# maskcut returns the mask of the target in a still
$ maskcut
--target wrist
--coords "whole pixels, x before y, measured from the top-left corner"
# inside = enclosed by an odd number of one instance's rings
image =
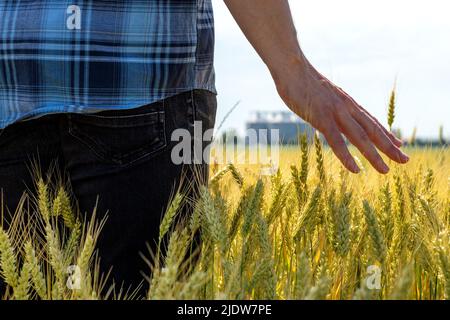
[[[291,54],[286,54],[282,55],[279,59],[275,60],[268,64],[269,69],[276,85],[279,86],[284,86],[288,82],[294,79],[300,79],[306,75],[309,64],[306,58],[300,50],[299,52]]]
[[[280,62],[273,65],[269,68],[277,90],[280,96],[291,109],[293,105],[292,100],[292,96],[298,95],[298,88],[304,88],[308,85],[306,83],[309,72],[310,64],[301,52],[299,54],[286,56]]]

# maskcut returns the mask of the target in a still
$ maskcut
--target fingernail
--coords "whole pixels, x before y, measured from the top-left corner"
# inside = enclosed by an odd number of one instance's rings
[[[351,165],[352,172],[356,174],[360,173],[361,170],[360,169],[357,165],[357,164],[353,162]]]
[[[401,159],[404,163],[408,162],[410,160],[409,156],[404,153],[400,151],[400,155]]]
[[[381,170],[380,169],[381,173],[386,174],[390,171],[389,167],[384,163],[383,162],[380,166]]]

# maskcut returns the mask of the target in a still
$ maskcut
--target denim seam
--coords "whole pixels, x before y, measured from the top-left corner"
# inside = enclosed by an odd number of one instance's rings
[[[104,150],[105,147],[93,140],[88,136],[80,132],[77,133],[76,126],[69,115],[69,134],[78,140],[90,149],[95,155],[98,158],[102,161],[111,162],[122,167],[126,167],[133,164],[138,161],[150,156],[157,152],[158,152],[167,147],[166,131],[165,124],[166,123],[165,116],[165,111],[158,112],[163,119],[162,132],[160,132],[161,145],[153,150],[144,153],[139,157],[129,162],[124,163],[116,158],[111,158],[107,157],[107,152],[98,151],[93,145],[100,145]],[[123,155],[122,154],[122,158],[125,158],[129,156],[143,151],[147,147],[142,147],[138,149]]]

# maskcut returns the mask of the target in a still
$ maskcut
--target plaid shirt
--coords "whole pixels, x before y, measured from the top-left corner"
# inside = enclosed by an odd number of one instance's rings
[[[95,112],[103,110],[133,108],[154,102],[182,92],[194,89],[204,89],[215,92],[213,60],[214,42],[214,26],[211,0],[10,0],[0,0],[0,129],[19,120],[33,118],[51,113],[68,112]]]

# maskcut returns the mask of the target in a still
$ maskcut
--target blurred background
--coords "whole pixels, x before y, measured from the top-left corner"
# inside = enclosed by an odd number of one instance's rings
[[[290,3],[303,51],[316,68],[355,98],[362,105],[385,124],[389,95],[397,78],[397,108],[394,126],[406,140],[416,128],[418,139],[438,139],[440,126],[446,139],[450,139],[450,20],[448,16],[450,9],[450,2],[443,0],[418,1],[388,0],[369,1],[347,0],[291,0]],[[230,14],[222,0],[213,0],[216,23],[216,66],[219,109],[217,119],[218,124],[236,103],[241,102],[227,119],[220,132],[235,130],[240,134],[245,133],[246,123],[255,119],[255,111],[262,112],[266,118],[288,110],[278,96],[268,70],[247,41]]]

